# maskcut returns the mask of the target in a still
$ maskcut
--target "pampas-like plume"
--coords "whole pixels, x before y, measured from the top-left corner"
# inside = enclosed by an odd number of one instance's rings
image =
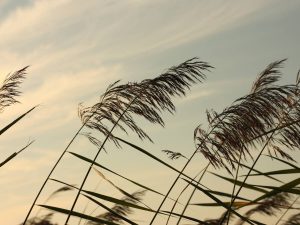
[[[27,66],[11,74],[8,74],[4,81],[3,82],[2,86],[0,88],[0,112],[2,112],[6,107],[18,102],[16,99],[16,97],[20,95],[21,93],[18,89],[20,84],[21,84],[24,79],[26,74],[26,69],[29,67]]]
[[[299,213],[292,215],[289,219],[282,224],[283,225],[299,225],[300,223],[300,213]]]
[[[26,222],[26,225],[59,225],[55,223],[55,224],[51,222],[51,221],[53,214],[54,213],[50,213],[48,214],[47,214],[41,217],[36,217],[31,219]]]
[[[247,211],[245,214],[246,217],[249,218],[255,213],[258,213],[263,214],[268,216],[272,216],[276,215],[276,213],[284,208],[287,208],[289,204],[290,196],[290,194],[285,192],[280,192],[278,194],[266,199],[261,202],[255,207]],[[244,224],[245,221],[239,220],[237,224],[237,225],[241,225]]]
[[[126,217],[134,211],[128,206],[126,205],[122,205],[116,204],[110,209],[114,212],[107,212],[96,216],[97,218],[106,220],[107,221],[122,224],[124,223],[123,219],[120,216]],[[145,194],[145,190],[141,191],[138,191],[133,193],[132,195],[134,198],[127,196],[123,197],[122,200],[126,202],[135,204],[141,201],[142,200],[142,196]],[[92,222],[88,222],[89,225],[98,225],[98,223]]]
[[[186,90],[189,89],[192,84],[198,81],[202,81],[206,77],[203,71],[208,71],[212,68],[208,63],[199,61],[195,57],[177,66],[171,68],[159,76],[153,79],[146,79],[139,83],[129,83],[121,85],[116,85],[120,82],[118,81],[109,86],[104,94],[100,97],[100,101],[91,107],[81,107],[79,110],[79,116],[84,124],[88,119],[86,126],[97,131],[108,137],[117,144],[117,141],[109,132],[108,124],[114,125],[121,130],[126,133],[128,128],[138,135],[139,139],[147,139],[151,141],[151,139],[147,134],[133,119],[132,114],[137,115],[152,123],[156,123],[165,126],[160,114],[164,110],[171,112],[171,113],[175,111],[175,107],[171,100],[171,96],[181,96],[186,94]]]
[[[205,225],[222,225],[227,223],[228,221],[228,219],[230,220],[234,218],[233,217],[235,216],[231,215],[230,219],[228,218],[230,217],[226,216],[226,218],[222,223],[222,220],[226,212],[224,213],[222,213],[222,214],[219,218],[215,219],[208,219],[204,221],[205,223]]]
[[[254,147],[258,144],[262,144],[266,139],[266,134],[273,129],[277,129],[278,124],[285,124],[299,120],[300,111],[300,107],[298,99],[298,85],[288,85],[280,86],[275,84],[279,79],[281,75],[279,69],[285,60],[281,60],[270,64],[258,77],[252,86],[251,93],[243,97],[238,99],[229,107],[219,114],[214,113],[208,113],[208,116],[211,128],[209,135],[198,126],[195,131],[195,139],[200,152],[216,167],[224,167],[227,161],[234,170],[235,166],[232,162],[238,160],[240,153],[244,158],[251,157],[249,150],[250,147]],[[290,159],[287,154],[278,147],[276,143],[283,143],[288,147],[293,149],[300,146],[300,139],[299,124],[295,123],[291,125],[283,128],[285,129],[278,129],[279,138],[272,137],[273,149],[275,151],[285,158]],[[293,107],[293,112],[291,112],[291,98],[294,102]]]

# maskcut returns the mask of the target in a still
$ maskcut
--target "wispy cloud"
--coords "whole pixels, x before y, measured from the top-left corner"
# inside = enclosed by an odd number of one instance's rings
[[[13,129],[14,136],[3,136],[1,142],[5,144],[5,148],[17,138],[38,137],[50,146],[54,143],[61,146],[65,144],[65,140],[49,140],[58,136],[57,133],[65,135],[74,132],[72,124],[76,119],[76,106],[80,101],[84,101],[97,95],[107,87],[108,83],[127,75],[122,69],[126,60],[146,54],[153,54],[207,37],[243,24],[252,19],[254,13],[267,7],[271,1],[201,1],[195,0],[187,1],[146,1],[136,0],[120,1],[92,0],[87,2],[66,0],[48,1],[44,0],[28,1],[13,4],[8,1],[0,1],[0,59],[0,71],[1,79],[8,73],[30,64],[28,78],[22,86],[25,93],[20,99],[23,104],[9,108],[1,117],[1,122],[3,126],[30,107],[37,104],[43,105],[30,115],[29,119],[22,120],[20,124]],[[6,184],[21,183],[27,184],[25,173],[30,174],[34,169],[40,170],[47,161],[51,161],[58,151],[49,147],[38,146],[33,148],[32,155],[43,150],[44,158],[37,160],[25,159],[13,162],[13,166],[1,174],[0,187]],[[202,90],[191,95],[181,102],[190,102],[201,97],[212,95],[215,91],[207,90]],[[1,194],[1,201],[8,202],[14,190],[9,193]],[[12,224],[23,219],[19,218],[7,218],[4,223]],[[20,198],[19,202],[22,206],[14,210],[26,210],[23,204],[24,199]],[[14,211],[3,211],[4,205],[0,205],[0,215],[1,219],[4,212]],[[34,180],[30,185],[36,185],[39,181]],[[20,217],[25,213],[19,212]],[[50,136],[43,136],[44,132]],[[26,185],[25,189],[31,188]],[[34,189],[31,194],[34,195]]]

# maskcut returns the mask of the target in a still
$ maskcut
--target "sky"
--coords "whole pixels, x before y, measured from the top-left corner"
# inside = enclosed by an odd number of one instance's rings
[[[80,126],[80,120],[77,115],[78,104],[82,102],[86,105],[96,102],[109,84],[120,78],[122,82],[137,81],[155,77],[170,67],[193,57],[198,57],[215,67],[207,76],[207,81],[194,86],[185,98],[175,100],[177,111],[174,116],[165,113],[166,129],[148,124],[144,125],[156,144],[144,143],[155,154],[162,157],[161,149],[170,149],[187,155],[191,154],[193,147],[193,131],[198,124],[205,123],[205,110],[211,108],[220,111],[238,97],[249,92],[252,82],[260,71],[273,61],[288,58],[283,71],[283,82],[293,82],[300,67],[300,31],[298,23],[300,19],[300,2],[295,0],[284,1],[274,0],[249,0],[245,1],[229,0],[148,1],[144,0],[93,0],[85,2],[77,0],[58,0],[54,1],[36,0],[22,0],[18,1],[0,0],[0,79],[4,79],[7,74],[29,65],[27,77],[21,88],[23,93],[18,99],[21,103],[8,108],[1,114],[0,123],[2,127],[33,106],[40,106],[10,130],[0,137],[1,146],[0,159],[4,159],[13,152],[21,148],[30,140],[35,140],[34,144],[27,150],[0,170],[0,212],[1,224],[17,224],[22,221],[40,186],[69,140]],[[124,171],[129,175],[145,182],[149,182],[157,179],[158,183],[152,182],[155,187],[168,187],[162,184],[173,177],[152,162],[144,161],[135,154],[125,151],[113,150],[102,157],[104,165],[110,165],[117,170]],[[82,165],[69,157],[63,166],[59,166],[55,175],[60,176],[71,182],[77,182],[77,176],[83,174]],[[73,151],[84,152],[92,151],[93,147],[82,138],[71,147]],[[139,168],[132,167],[133,160]],[[183,162],[174,162],[179,167]]]

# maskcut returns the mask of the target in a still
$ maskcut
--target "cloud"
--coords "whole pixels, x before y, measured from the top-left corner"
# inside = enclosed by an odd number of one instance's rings
[[[100,94],[112,81],[127,76],[122,69],[127,60],[149,54],[158,53],[197,40],[202,40],[210,35],[238,26],[252,19],[254,13],[268,6],[271,1],[191,1],[154,1],[104,1],[92,0],[85,4],[81,1],[61,0],[53,1],[38,0],[29,1],[25,4],[11,6],[9,10],[4,8],[5,4],[0,4],[0,12],[5,11],[2,15],[0,25],[0,58],[1,78],[8,73],[27,65],[31,65],[28,71],[28,77],[22,86],[24,93],[19,99],[23,104],[8,108],[1,116],[1,122],[2,126],[15,118],[30,107],[39,104],[43,104],[2,137],[0,141],[6,152],[16,148],[6,148],[11,143],[27,140],[28,136],[39,139],[41,143],[9,165],[2,173],[0,185],[11,184],[23,184],[24,190],[16,186],[3,195],[2,202],[9,202],[15,191],[20,196],[31,188],[31,178],[35,183],[40,174],[34,171],[46,170],[45,165],[57,157],[58,150],[52,146],[65,146],[65,137],[69,137],[76,127],[80,123],[76,116],[76,107],[79,102],[94,98]],[[214,90],[201,90],[185,98],[182,102],[192,101],[201,97],[214,94]],[[20,207],[5,211],[12,215],[17,210],[21,222],[24,213],[24,197],[13,202]],[[17,218],[8,218],[3,223],[10,224]],[[43,158],[35,159],[42,154]],[[34,196],[25,196],[30,199]]]

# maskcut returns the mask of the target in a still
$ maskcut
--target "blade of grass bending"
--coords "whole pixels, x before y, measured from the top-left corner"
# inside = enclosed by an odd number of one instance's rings
[[[20,153],[23,151],[33,143],[35,141],[32,141],[30,142],[24,147],[20,150],[16,152],[15,152],[5,159],[4,161],[0,163],[0,167],[1,167],[7,163],[15,157]]]
[[[84,196],[93,202],[105,209],[116,216],[129,223],[129,224],[138,225],[138,224],[121,215],[117,213],[108,207],[96,200],[87,195],[83,194],[83,196]]]
[[[267,189],[278,190],[282,192],[286,192],[288,193],[300,195],[300,190],[296,188],[287,189],[283,189],[280,187],[270,186],[260,185],[256,185],[254,186],[265,188]]]
[[[276,178],[269,175],[267,175],[262,172],[258,170],[253,168],[252,170],[258,174],[260,174],[269,178],[278,182],[282,183],[284,182]],[[248,166],[244,164],[240,163],[240,165],[246,168],[250,169],[251,167]],[[243,175],[240,177],[244,176],[246,175]]]
[[[49,180],[60,183],[75,189],[79,189],[75,186],[67,183],[53,178],[49,178]]]
[[[91,221],[96,222],[101,224],[114,225],[121,225],[108,221],[104,220],[94,217],[88,215],[73,211],[71,212],[70,210],[62,208],[52,206],[44,205],[37,205],[39,206],[50,210],[64,214],[72,214],[72,216],[74,216]]]
[[[213,207],[221,207],[223,206],[218,203],[194,203],[190,205],[193,205],[198,206]],[[246,201],[248,202],[244,201],[245,202],[239,201],[235,201],[233,205],[234,207],[238,207],[252,205],[257,204],[259,203],[251,203],[251,201]],[[231,203],[231,201],[227,201],[229,202],[223,202],[223,204],[227,205],[229,207]]]
[[[99,194],[99,195],[97,196],[95,196],[94,193],[97,194],[99,193],[97,193],[93,192],[87,193],[87,191],[82,191],[88,194],[90,194],[96,197],[102,198],[102,200],[104,200],[109,201],[113,199],[112,203],[113,202],[116,204],[120,204],[120,202],[115,202],[113,201],[116,200],[120,200],[108,196]],[[67,183],[56,179],[50,178],[50,180],[63,184],[67,186],[69,186],[75,189],[79,189],[78,188],[72,185],[68,184]],[[206,223],[202,221],[191,217],[182,216],[185,218],[192,221],[201,222],[205,224]],[[136,205],[139,208],[137,209],[145,210],[151,212],[155,212],[155,211],[151,209],[147,209],[147,208]],[[168,214],[171,212],[163,211],[161,212],[158,213],[165,216],[167,212]],[[127,204],[126,204],[127,206],[129,205]],[[121,199],[120,201],[122,201]],[[135,206],[134,208],[136,208]]]
[[[38,193],[35,198],[24,220],[23,225],[26,225],[26,221],[27,221],[38,199],[48,181],[50,177],[54,171],[58,164],[61,160],[67,151],[68,149],[74,141],[86,124],[89,120],[94,114],[92,114],[82,125],[75,134],[70,141],[62,153],[59,157],[57,161],[55,163],[50,172],[46,178],[44,182],[38,192]]]
[[[204,221],[202,221],[198,219],[184,215],[182,215],[182,219],[183,217],[184,219],[196,222],[200,225],[204,224],[205,225],[210,225],[210,224]],[[161,211],[169,214],[173,214],[171,215],[179,217],[180,215],[180,214],[172,212],[166,211]]]
[[[232,196],[233,195],[223,192],[210,190],[206,190],[209,192],[213,194],[218,195],[223,197],[227,197],[231,198]],[[250,201],[251,200],[241,197],[237,197],[237,199],[246,201]]]
[[[236,183],[236,185],[240,186],[244,185],[243,186],[243,187],[253,190],[264,193],[268,193],[268,191],[261,188],[256,187],[255,185],[245,183],[243,184],[243,182],[237,180]],[[222,179],[230,182],[233,183],[235,182],[235,179],[225,177],[212,172],[209,172],[212,174]]]
[[[77,202],[84,185],[90,173],[90,172],[98,157],[105,144],[109,138],[115,128],[125,113],[126,113],[137,97],[136,95],[129,103],[125,110],[124,110],[115,123],[111,129],[108,134],[105,138],[102,144],[99,148],[98,151],[95,156],[93,161],[92,161],[90,166],[87,171],[83,180],[81,184],[77,194],[71,208],[70,212],[72,212]],[[70,218],[71,214],[69,214],[65,222],[65,225],[67,225],[68,222]]]
[[[168,164],[140,147],[137,146],[118,137],[114,137],[116,138],[120,141],[134,148],[139,151],[155,160],[169,168],[174,171],[178,173],[178,175],[171,187],[168,191],[160,205],[157,210],[155,214],[150,223],[150,225],[153,223],[159,210],[160,210],[164,202],[170,193],[173,188],[180,177],[181,174],[191,180],[194,180],[187,175],[183,173],[184,170],[189,163],[197,152],[198,151],[194,151],[193,155],[190,157],[181,171],[178,170]],[[175,206],[174,205],[171,211],[173,210]],[[208,165],[210,165],[209,163]]]
[[[267,172],[260,174],[251,174],[248,176],[254,176],[269,175],[276,175],[289,174],[300,173],[300,168],[293,168],[295,169],[290,169],[278,170]]]
[[[118,199],[105,195],[97,193],[92,191],[83,190],[80,192],[83,192],[93,196],[101,199],[107,201],[117,204],[124,205],[130,207],[135,208],[152,212],[154,212],[154,210],[137,205],[133,203],[127,202],[123,200]],[[65,185],[73,188],[78,190],[80,189],[63,181],[62,181],[55,179],[51,178],[48,180],[51,180]],[[87,196],[83,194],[86,198]]]
[[[154,210],[141,206],[140,206],[136,204],[119,199],[115,198],[109,196],[94,192],[86,190],[84,190],[80,191],[90,195],[106,201],[113,203],[130,207],[138,209],[145,211],[154,212]]]
[[[212,194],[218,195],[224,197],[230,197],[231,199],[232,195],[230,194],[218,191],[209,190],[207,186],[206,188],[208,189],[207,191]],[[170,216],[173,212],[174,209],[176,205],[176,201],[173,205],[171,210],[167,221],[166,224],[167,225],[169,221],[170,217]],[[188,183],[183,189],[179,195],[178,194],[177,201],[189,185]],[[245,198],[240,197],[236,198],[240,200],[249,201],[250,203],[250,200]],[[181,213],[181,215],[184,219],[184,213]],[[196,178],[199,174],[196,174],[198,175],[194,178]],[[204,167],[203,171],[205,169]],[[203,185],[202,185],[202,186],[206,187]],[[194,191],[196,189],[195,187]],[[201,170],[200,173],[202,172]],[[188,205],[187,203],[186,205]],[[194,205],[193,203],[192,205]]]
[[[179,173],[181,172],[167,163],[163,161],[157,157],[150,153],[144,149],[123,139],[115,136],[116,139],[126,144],[139,151],[155,160],[160,163],[172,170],[176,172],[177,173]],[[190,180],[194,180],[192,178],[187,175],[183,173],[181,173],[184,176]]]
[[[38,107],[38,105],[31,108],[31,109],[26,112],[10,123],[0,130],[0,135],[1,135],[14,125],[18,122],[24,117],[32,111],[37,107]]]
[[[277,188],[276,188],[269,192],[259,197],[252,202],[256,202],[266,198],[268,198],[277,194],[281,192],[287,192],[291,189],[295,187],[300,184],[300,178],[298,178],[281,186]]]
[[[138,209],[145,211],[153,212],[154,214],[155,210],[149,209],[132,203],[119,199],[118,199],[105,195],[93,192],[84,190],[81,191],[84,192],[88,194],[101,199],[105,201],[111,202],[117,204],[127,206]],[[199,222],[203,222],[203,221],[190,217],[185,216],[184,218],[189,220]],[[170,212],[164,211],[162,211],[158,213],[166,216],[168,212],[169,213]],[[175,215],[179,216],[179,214],[174,214],[176,213],[172,214]],[[82,194],[85,196],[87,195]]]
[[[300,184],[300,178],[298,178],[290,182],[279,187],[276,187],[271,191],[265,194],[250,202],[249,204],[260,204],[257,202],[266,198],[269,198],[279,193],[284,192],[290,192],[291,189],[296,186]],[[244,207],[242,206],[237,209]],[[292,207],[291,205],[290,208]]]
[[[261,225],[263,223],[254,222],[254,223],[252,222],[247,218],[241,215],[233,209],[225,204],[219,199],[210,193],[206,190],[200,187],[184,178],[181,178],[185,181],[189,183],[193,186],[195,187],[203,193],[209,197],[217,203],[221,205],[221,206],[225,208],[229,211],[230,211],[246,222],[249,222],[247,223],[254,225],[252,224],[257,224]]]
[[[106,167],[103,166],[96,162],[93,164],[113,174],[117,175],[117,176],[122,178],[138,186],[151,192],[155,193],[159,195],[164,196],[163,194],[153,189],[143,185],[128,178],[123,176],[122,175],[111,170]],[[73,152],[67,152],[74,156],[79,158],[87,162],[91,163],[92,161],[92,160],[78,154]]]
[[[135,197],[131,194],[127,192],[123,189],[114,184],[113,182],[104,176],[104,174],[103,174],[98,170],[95,168],[93,168],[99,176],[100,176],[110,184],[116,189],[124,195],[130,198],[135,200],[143,205],[148,208],[150,208],[149,206],[144,203],[140,200]]]

